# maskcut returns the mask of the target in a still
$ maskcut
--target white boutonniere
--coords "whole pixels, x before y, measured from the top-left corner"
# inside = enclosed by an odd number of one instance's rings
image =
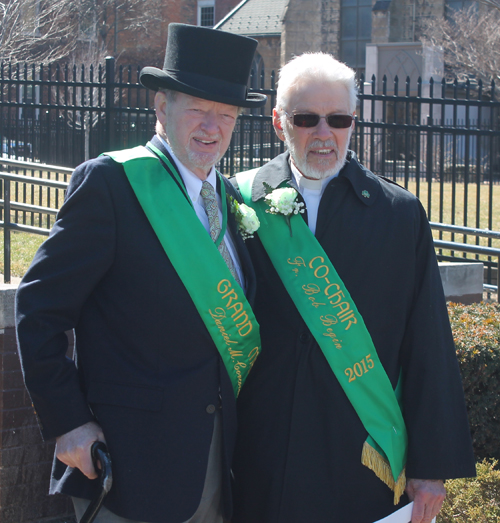
[[[291,216],[304,212],[304,203],[297,201],[298,192],[292,187],[273,189],[268,184],[264,183],[267,194],[265,197],[265,201],[269,206],[266,212],[277,215],[280,214],[284,216],[290,230],[290,236],[292,236],[290,221]]]
[[[257,231],[260,226],[260,222],[254,209],[243,203],[239,203],[237,200],[230,196],[228,196],[230,203],[230,211],[234,214],[238,227],[238,229],[243,239],[253,238],[253,234]]]

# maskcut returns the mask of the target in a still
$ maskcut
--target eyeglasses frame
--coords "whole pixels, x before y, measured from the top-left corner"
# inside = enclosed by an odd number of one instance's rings
[[[356,115],[332,113],[325,115],[319,115],[316,113],[295,113],[289,114],[287,111],[283,110],[286,116],[291,119],[293,126],[302,129],[311,129],[318,126],[320,121],[323,117],[330,128],[335,129],[349,129],[354,121],[358,120]],[[319,117],[318,123],[310,127],[306,126],[299,126],[294,123],[294,117],[300,115],[304,115],[309,114]],[[337,127],[331,126],[328,122],[327,118],[330,116],[334,116],[337,114],[340,116],[349,116],[351,119],[351,123],[346,127]]]

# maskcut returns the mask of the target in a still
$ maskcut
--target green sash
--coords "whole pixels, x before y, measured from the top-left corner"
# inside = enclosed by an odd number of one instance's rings
[[[406,485],[405,468],[407,448],[407,433],[399,404],[389,379],[379,359],[374,344],[361,316],[342,281],[323,249],[300,215],[291,215],[290,225],[293,229],[292,237],[284,216],[267,213],[268,204],[262,199],[254,203],[250,195],[255,172],[237,174],[238,184],[245,203],[255,209],[261,224],[258,235],[292,300],[315,338],[332,370],[358,415],[369,435],[362,452],[362,463],[367,466],[394,491],[394,503],[398,503]]]
[[[183,195],[178,185],[166,171],[156,156],[143,146],[127,150],[105,153],[123,166],[128,179],[148,219],[174,268],[185,286],[221,356],[232,383],[236,398],[260,350],[259,326],[241,288],[234,279],[215,245],[198,218],[189,199]],[[174,174],[178,176],[176,170],[163,154],[163,160]]]

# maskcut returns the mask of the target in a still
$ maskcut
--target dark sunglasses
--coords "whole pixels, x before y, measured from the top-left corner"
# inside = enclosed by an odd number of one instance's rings
[[[351,115],[341,114],[332,114],[324,116],[321,116],[317,114],[290,114],[284,111],[287,116],[293,121],[293,125],[297,127],[310,128],[317,126],[321,118],[325,118],[328,125],[333,128],[340,129],[349,128],[356,117]]]

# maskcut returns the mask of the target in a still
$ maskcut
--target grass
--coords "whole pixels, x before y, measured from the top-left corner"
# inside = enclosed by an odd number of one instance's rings
[[[429,187],[427,183],[421,183],[418,192],[415,181],[410,181],[407,188],[420,199],[429,217],[431,222],[439,222],[482,229],[489,229],[493,231],[500,231],[500,185],[492,185],[490,196],[490,185],[479,185],[479,199],[478,196],[478,185],[468,184],[466,196],[464,184],[456,184],[454,189],[452,183],[444,183],[442,187],[438,182],[432,182],[431,187],[431,204],[430,213],[428,203]],[[461,243],[476,244],[476,236],[465,236],[461,234],[456,234],[452,238],[452,233],[446,232],[441,232],[434,230],[433,234],[434,238]],[[479,238],[479,245],[500,248],[500,239],[492,239],[490,244],[488,238]],[[439,203],[441,198],[443,202],[441,219]],[[464,214],[465,202],[467,202],[467,213],[466,220]],[[474,259],[476,255],[468,253],[468,259]],[[479,261],[486,261],[487,257],[479,256]],[[450,255],[450,251],[442,250],[443,255]],[[455,201],[455,209],[453,209],[453,201]],[[490,211],[490,197],[491,199],[491,214]],[[462,255],[456,251],[455,254]],[[453,189],[455,194],[453,199]],[[489,222],[491,215],[491,225]]]
[[[455,204],[456,208],[454,214],[452,209],[453,201],[453,184],[444,182],[442,190],[439,182],[432,182],[431,187],[431,195],[432,205],[429,213],[428,203],[429,187],[427,183],[421,183],[417,191],[416,181],[410,181],[407,188],[414,194],[418,196],[425,208],[431,221],[463,226],[466,222],[468,227],[475,227],[483,229],[489,228],[490,185],[479,185],[479,205],[477,196],[478,186],[470,183],[467,188],[467,199],[465,195],[465,184],[455,184]],[[493,185],[491,197],[492,203],[492,219],[491,230],[500,231],[500,185]],[[443,200],[443,213],[441,218],[439,206],[441,191]],[[467,201],[467,220],[464,220],[465,201]],[[479,214],[479,223],[477,223],[477,214]],[[479,206],[479,213],[476,212]]]
[[[36,251],[46,237],[38,235],[25,233],[11,232],[11,275],[21,277],[26,271]],[[489,228],[489,214],[490,188],[487,184],[479,186],[479,205],[477,201],[477,185],[469,184],[467,189],[467,226],[476,228],[476,212],[479,207],[479,223],[478,228],[484,229]],[[444,183],[442,189],[439,182],[432,182],[431,187],[431,194],[432,206],[430,210],[430,221],[440,221],[440,215],[439,204],[442,190],[443,206],[443,223],[452,223],[453,219],[452,209],[453,195],[453,187],[451,183]],[[463,184],[456,184],[454,221],[456,225],[464,225],[464,203],[465,197]],[[500,231],[500,185],[494,185],[492,189],[492,221],[491,230]],[[409,181],[408,188],[413,194],[417,194],[429,214],[427,202],[428,201],[429,187],[426,182],[421,183],[418,189],[418,195],[415,181]],[[54,207],[55,192],[53,188],[50,194],[37,194],[36,204],[46,206],[49,200]],[[3,228],[0,232],[0,272],[3,272]],[[464,242],[463,235],[455,235],[455,242],[475,243],[476,237],[468,236]],[[451,240],[451,233],[442,232],[441,238],[447,241]],[[500,240],[492,240],[491,247],[500,248]],[[481,238],[479,244],[488,246],[488,238]],[[440,238],[438,230],[433,232],[435,239]],[[58,198],[59,205],[61,202],[61,197],[59,193]],[[43,227],[48,226],[44,222]],[[445,250],[443,254],[449,254]]]
[[[21,232],[11,231],[11,277],[22,277],[28,268],[38,248],[46,238],[46,236]],[[62,205],[64,197],[64,190],[40,186],[29,183],[11,183],[11,201],[24,202],[34,205],[56,209]],[[55,216],[35,214],[32,221],[28,213],[23,218],[23,213],[11,211],[11,221],[28,225],[46,228],[50,228],[55,220]],[[19,173],[27,176],[31,175],[36,178],[50,179],[60,181],[69,180],[69,176],[43,170],[27,170]],[[4,273],[4,231],[1,227],[0,232],[0,273]]]

